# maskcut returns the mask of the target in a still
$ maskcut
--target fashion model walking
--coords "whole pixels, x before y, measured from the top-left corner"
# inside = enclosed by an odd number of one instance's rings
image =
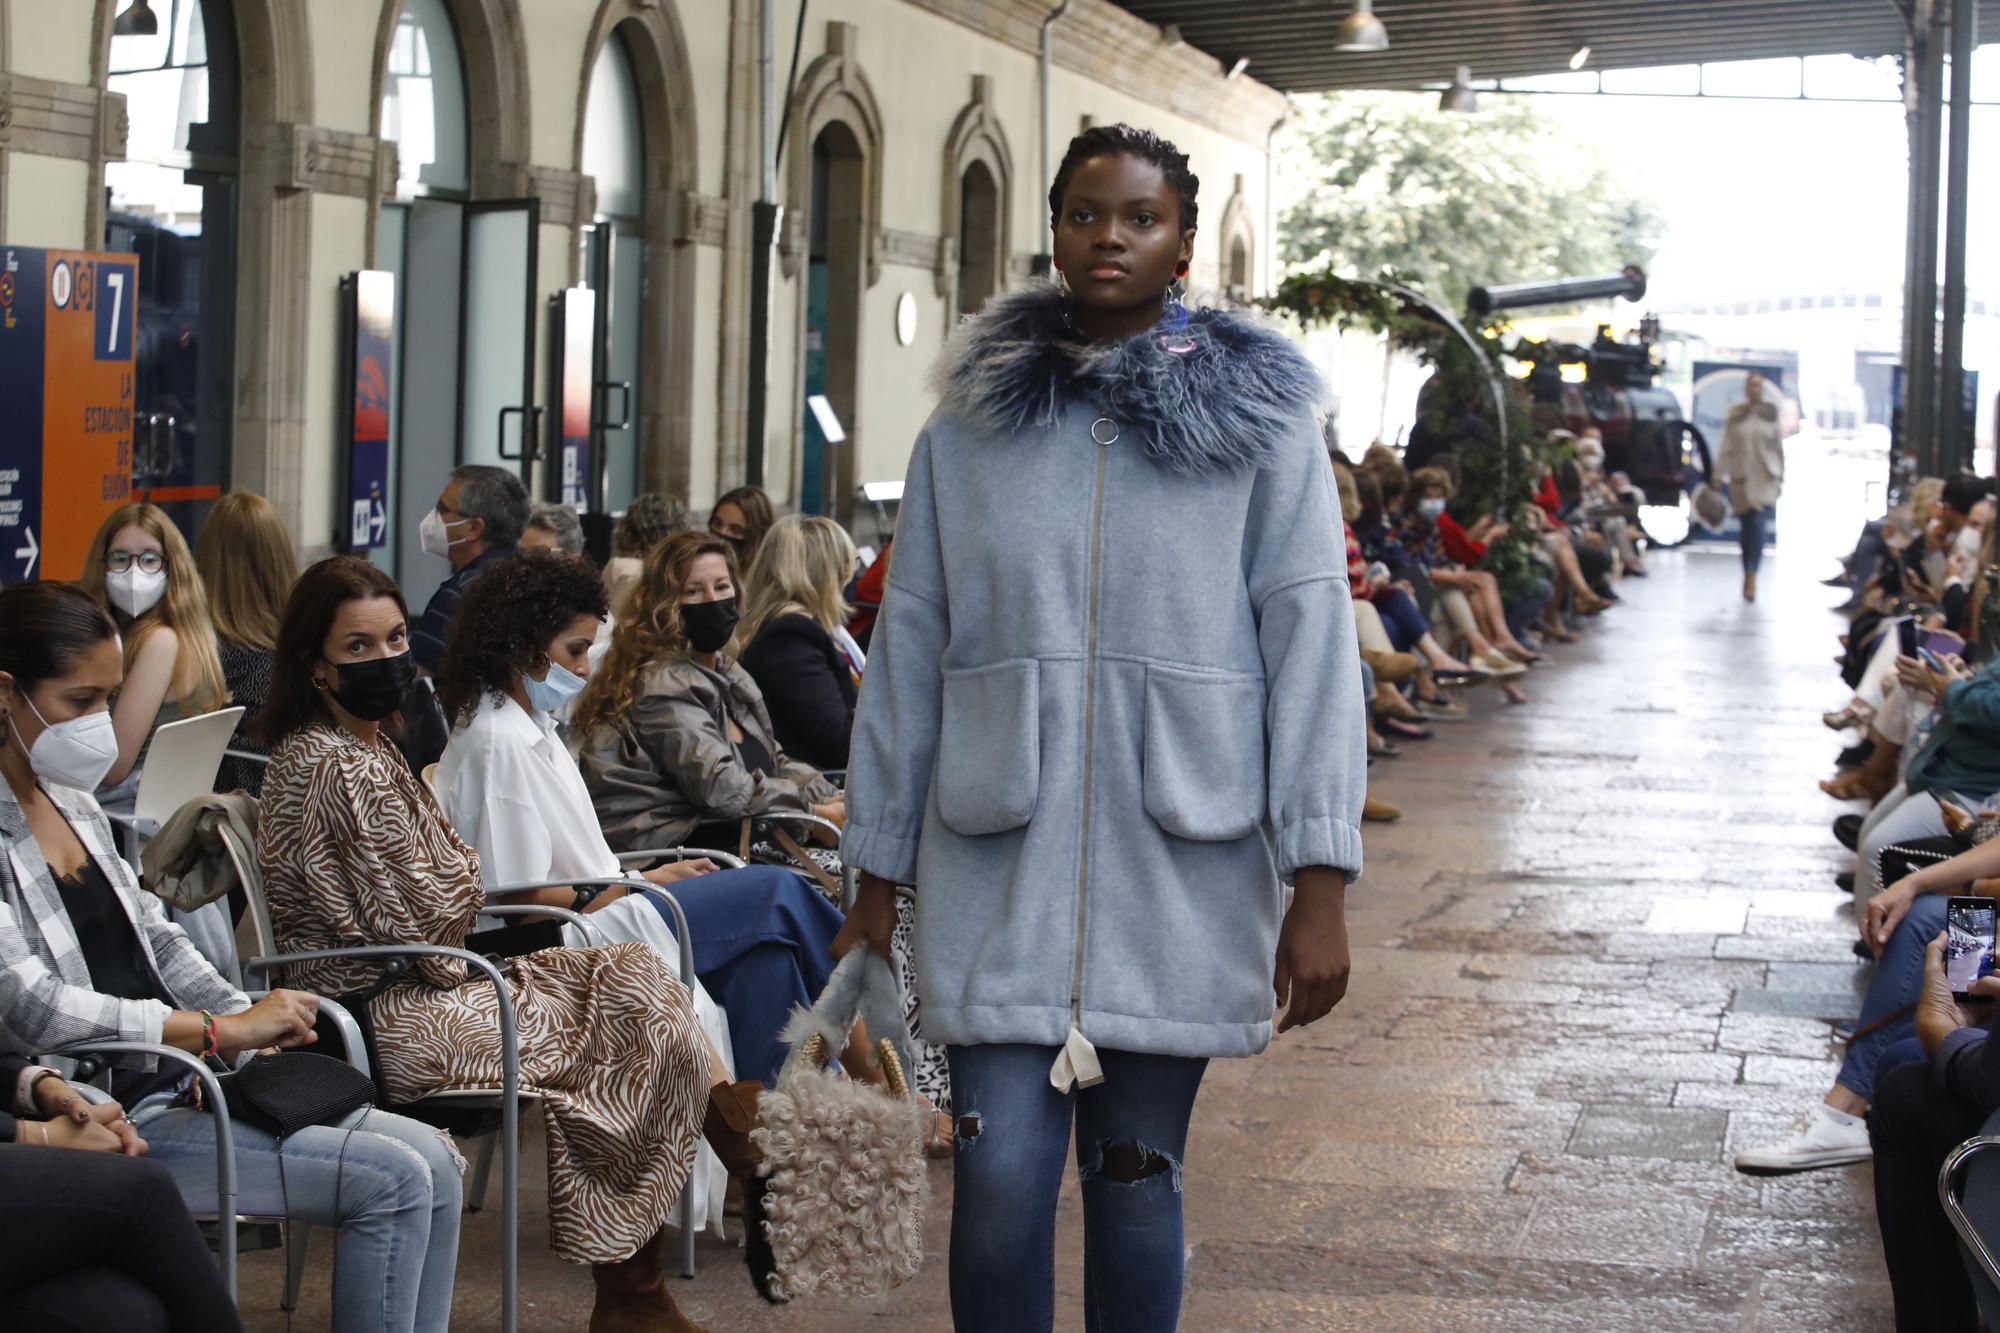
[[[1360,871],[1365,749],[1359,662],[1331,472],[1315,413],[1322,391],[1312,367],[1284,338],[1239,312],[1183,310],[1178,295],[1197,240],[1197,184],[1184,155],[1150,131],[1096,126],[1073,140],[1049,193],[1057,283],[1000,297],[959,331],[939,370],[940,403],[914,448],[886,592],[853,733],[843,854],[863,875],[836,952],[863,942],[888,957],[897,883],[916,885],[915,960],[927,1036],[948,1046],[957,1134],[950,1285],[957,1330],[1048,1330],[1053,1318],[1055,1212],[1073,1119],[1083,1202],[1086,1327],[1096,1333],[1175,1328],[1183,1290],[1182,1169],[1190,1112],[1208,1059],[1257,1053],[1279,1032],[1324,1017],[1347,989],[1346,883]]]
[[[1745,399],[1729,408],[1718,461],[1718,481],[1729,482],[1732,507],[1738,519],[1745,602],[1754,602],[1767,516],[1780,497],[1784,475],[1784,448],[1779,426],[1777,405],[1765,400],[1766,381],[1753,371],[1745,378]]]

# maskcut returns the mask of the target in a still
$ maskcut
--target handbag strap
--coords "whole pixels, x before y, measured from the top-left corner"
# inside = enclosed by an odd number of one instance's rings
[[[899,994],[888,962],[864,946],[851,950],[834,969],[809,1015],[795,1010],[793,1049],[788,1065],[796,1061],[811,1069],[821,1069],[842,1046],[857,1017],[866,1021],[871,1041],[881,1059],[889,1089],[900,1100],[910,1095],[906,1072],[910,1067],[910,1038]]]
[[[788,856],[798,863],[800,868],[814,878],[837,904],[844,901],[843,886],[802,847],[781,825],[773,823],[770,829],[774,843]]]

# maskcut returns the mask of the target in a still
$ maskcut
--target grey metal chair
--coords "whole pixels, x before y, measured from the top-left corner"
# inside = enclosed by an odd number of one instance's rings
[[[1983,1124],[1980,1135],[1963,1143],[1946,1158],[1938,1178],[1939,1200],[1961,1243],[1961,1253],[1979,1305],[1989,1326],[2000,1327],[2000,1259],[1996,1259],[1994,1239],[2000,1239],[2000,1157],[1993,1150],[2000,1147],[2000,1112]]]

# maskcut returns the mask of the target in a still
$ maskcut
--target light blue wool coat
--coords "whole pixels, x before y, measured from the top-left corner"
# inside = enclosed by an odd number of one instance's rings
[[[1316,417],[1322,389],[1310,364],[1279,334],[1243,314],[1208,310],[1193,315],[1194,352],[1174,354],[1153,334],[1094,348],[1064,333],[1062,295],[1040,287],[999,298],[957,333],[938,372],[941,401],[915,447],[853,734],[843,852],[849,864],[916,889],[915,964],[926,1038],[951,1044],[1063,1043],[1073,1023],[1099,1048],[1189,1056],[1246,1056],[1268,1044],[1274,1012],[1272,977],[1284,888],[1298,867],[1324,865],[1359,874],[1366,757],[1357,647],[1331,470]]]

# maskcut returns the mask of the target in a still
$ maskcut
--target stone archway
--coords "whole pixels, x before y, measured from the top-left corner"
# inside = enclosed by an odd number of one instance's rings
[[[779,246],[782,273],[788,278],[798,277],[807,245],[813,174],[811,146],[829,125],[843,124],[853,137],[863,173],[860,227],[864,249],[866,285],[872,288],[880,278],[883,118],[872,88],[855,55],[857,40],[853,24],[830,20],[827,33],[827,51],[811,63],[802,74],[789,112],[786,214]]]
[[[443,0],[459,43],[460,60],[464,75],[467,118],[469,197],[475,200],[516,198],[531,194],[529,96],[525,40],[517,0]],[[385,90],[390,48],[402,7],[401,0],[383,0],[378,18],[369,107],[380,108]]]
[[[1222,214],[1219,238],[1217,289],[1232,303],[1246,304],[1255,294],[1256,278],[1256,241],[1255,230],[1245,192],[1245,177],[1239,173],[1235,178],[1233,192]]]
[[[936,273],[938,294],[946,301],[946,328],[950,327],[962,312],[960,308],[968,281],[981,301],[1005,288],[1010,257],[1013,168],[1003,126],[991,106],[992,85],[988,75],[974,75],[971,99],[955,120],[944,147],[941,242]],[[968,204],[978,205],[985,216],[967,217]]]
[[[640,467],[640,488],[665,490],[686,499],[692,470],[697,264],[696,229],[686,222],[696,199],[698,138],[693,78],[685,34],[674,6],[666,0],[602,0],[586,41],[578,90],[572,158],[575,171],[582,172],[585,122],[592,72],[604,43],[621,34],[632,66],[645,128],[646,190],[644,236],[649,276],[644,303],[642,344],[647,365],[654,373],[641,407],[642,437],[647,443]],[[588,209],[579,208],[578,226],[588,222]]]

